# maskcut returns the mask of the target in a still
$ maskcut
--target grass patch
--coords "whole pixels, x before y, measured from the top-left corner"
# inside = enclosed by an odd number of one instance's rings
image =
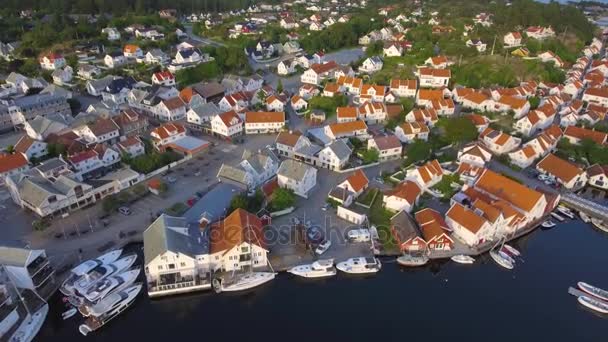
[[[451,199],[458,190],[457,190],[452,187],[452,183],[462,184],[462,183],[458,174],[455,173],[450,175],[444,175],[439,183],[436,184],[433,188],[437,190],[442,193],[443,199]]]
[[[366,207],[371,207],[372,204],[377,196],[379,190],[375,189],[369,189],[361,195],[357,200],[357,204],[358,203]]]
[[[390,249],[396,248],[397,244],[394,238],[390,229],[390,219],[395,214],[391,212],[383,207],[382,196],[377,196],[370,209],[369,218],[371,224],[376,226],[378,233],[380,242],[385,250]]]

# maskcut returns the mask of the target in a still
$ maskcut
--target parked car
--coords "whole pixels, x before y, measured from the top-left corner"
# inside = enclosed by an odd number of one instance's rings
[[[327,211],[330,206],[330,204],[329,203],[325,203],[321,208],[322,211]]]
[[[174,183],[178,180],[176,178],[172,176],[168,176],[167,179],[168,182],[170,183]]]
[[[537,178],[542,181],[545,181],[549,179],[549,177],[548,176],[544,174],[539,174]]]
[[[131,213],[130,209],[128,207],[122,206],[124,207],[119,207],[118,209],[119,213],[120,213],[126,216],[129,216]]]
[[[324,253],[329,249],[331,245],[331,241],[329,240],[327,240],[319,244],[315,250],[316,255],[320,255]]]
[[[375,179],[374,177],[374,181],[375,181],[380,184],[384,184],[384,180],[380,177],[376,177]]]

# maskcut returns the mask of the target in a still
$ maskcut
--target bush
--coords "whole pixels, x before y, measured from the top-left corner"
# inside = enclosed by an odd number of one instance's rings
[[[279,188],[274,191],[272,195],[272,199],[270,203],[270,207],[271,211],[280,211],[288,208],[293,206],[296,200],[295,195],[293,190],[283,188]]]
[[[181,86],[185,86],[200,82],[200,81],[212,79],[216,78],[220,73],[220,69],[216,61],[212,61],[197,65],[196,67],[184,69],[176,72],[176,80]]]
[[[162,167],[170,164],[181,159],[183,157],[179,154],[174,152],[163,152],[165,153],[152,152],[152,153],[139,156],[132,159],[128,160],[128,163],[134,171],[145,174],[147,174]]]

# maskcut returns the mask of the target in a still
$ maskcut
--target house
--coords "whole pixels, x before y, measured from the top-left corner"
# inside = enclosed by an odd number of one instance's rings
[[[88,64],[80,64],[78,67],[77,75],[81,78],[87,80],[91,80],[100,75],[101,74],[101,70],[96,66]]]
[[[378,102],[373,102],[367,101],[361,105],[358,109],[358,118],[359,118],[370,124],[383,122],[386,121],[387,115],[387,109],[385,104]]]
[[[426,163],[423,165],[407,170],[406,175],[406,179],[414,181],[422,190],[427,189],[432,187],[441,181],[444,174],[447,174],[436,159]]]
[[[492,153],[484,145],[479,142],[473,142],[466,145],[459,150],[457,156],[457,160],[461,163],[465,163],[477,166],[482,167],[492,159]]]
[[[241,111],[249,107],[250,103],[252,99],[252,94],[243,92],[231,93],[233,94],[226,95],[219,101],[218,105],[221,110],[228,111],[232,110],[237,111]]]
[[[390,83],[390,91],[400,97],[415,97],[417,92],[417,80],[410,80],[392,79]]]
[[[350,175],[343,182],[339,184],[330,192],[329,197],[334,199],[343,204],[347,206],[349,205],[343,196],[334,196],[337,194],[341,194],[345,192],[352,197],[351,201],[357,198],[367,189],[369,185],[369,181],[367,177],[363,171],[359,169],[355,171]],[[342,189],[345,191],[335,191],[338,189]]]
[[[74,128],[74,132],[84,139],[90,143],[100,143],[109,142],[110,144],[114,143],[119,139],[120,135],[119,130],[119,126],[111,119],[106,119],[100,118],[93,123],[81,126],[75,129]]]
[[[367,136],[367,126],[364,121],[358,120],[357,121],[336,123],[325,126],[324,131],[327,136],[334,140],[347,137],[360,137]]]
[[[59,85],[66,85],[70,83],[73,77],[73,71],[72,67],[68,66],[63,67],[65,68],[55,69],[51,75],[54,84]]]
[[[480,133],[479,138],[489,150],[498,155],[508,153],[518,148],[522,140],[505,133],[497,131],[491,128],[487,128],[487,129]]]
[[[281,131],[277,136],[275,140],[275,144],[279,155],[284,157],[293,158],[296,151],[312,145],[308,138],[298,131]]]
[[[281,19],[279,24],[281,28],[288,29],[288,30],[291,29],[298,28],[299,26],[299,25],[293,18],[289,17],[285,18],[283,18]]]
[[[111,52],[104,57],[104,64],[109,68],[117,68],[126,64],[127,60],[123,53],[119,52]]]
[[[442,100],[449,95],[449,91],[447,88],[439,89],[421,89],[417,92],[416,99],[416,104],[421,107],[425,107],[428,108],[432,107],[432,101],[438,101]]]
[[[564,131],[564,138],[568,139],[569,142],[573,144],[579,144],[582,140],[587,139],[594,141],[596,144],[601,145],[606,144],[608,136],[608,134],[598,131],[588,129],[574,126],[568,126]]]
[[[384,161],[396,159],[400,158],[402,154],[402,147],[401,142],[397,136],[393,135],[388,135],[384,136],[377,136],[373,138],[368,140],[367,149],[376,149],[379,153],[379,161]]]
[[[154,146],[159,150],[163,150],[165,146],[166,146],[173,142],[186,136],[186,130],[184,126],[177,123],[173,123],[169,122],[162,125],[154,129],[150,133],[150,137],[152,138]]]
[[[245,112],[245,134],[258,134],[275,133],[281,131],[285,125],[285,112]]]
[[[145,147],[142,141],[138,137],[132,136],[120,141],[117,145],[121,153],[121,155],[124,154],[132,158],[145,154]]]
[[[152,83],[154,84],[166,86],[175,86],[175,77],[171,72],[167,71],[160,71],[162,72],[157,72],[153,74],[152,79]]]
[[[280,75],[288,75],[292,74],[296,72],[296,67],[300,64],[294,59],[285,59],[278,63],[277,68],[277,74]]]
[[[131,58],[135,59],[138,58],[142,58],[144,55],[142,50],[139,46],[131,44],[126,44],[123,49],[123,53],[126,58]]]
[[[148,121],[147,117],[141,114],[135,110],[131,108],[122,111],[112,119],[118,125],[119,129],[119,135],[127,137],[131,136],[141,135],[148,130]]]
[[[578,189],[586,185],[588,179],[587,174],[584,170],[573,164],[552,154],[547,154],[541,161],[537,163],[536,168],[541,173],[546,174],[555,178],[557,182],[567,189]]]
[[[289,54],[294,54],[302,50],[299,43],[296,41],[288,41],[284,43],[282,47],[284,53]]]
[[[218,173],[217,177],[221,182],[233,184],[245,190],[253,190],[275,177],[280,163],[277,157],[268,147],[255,153],[246,149],[242,156],[242,160],[238,166],[222,165]]]
[[[387,42],[384,44],[383,51],[383,55],[386,57],[398,57],[403,55],[404,49],[402,45],[396,42]]]
[[[359,71],[361,72],[370,74],[378,71],[382,70],[383,66],[383,62],[381,58],[377,56],[373,56],[364,60],[364,61],[360,67],[359,66]]]
[[[308,29],[311,31],[322,31],[326,26],[322,23],[314,21],[312,22],[311,22]]]
[[[290,101],[291,107],[294,111],[298,112],[302,112],[308,108],[308,104],[305,99],[298,95],[293,95]]]
[[[487,210],[483,211],[475,206],[474,209],[468,208],[459,203],[454,203],[446,214],[446,223],[453,232],[453,234],[469,246],[475,246],[479,244],[492,239],[495,232],[492,224],[483,216],[487,215],[498,220],[502,215],[499,209],[485,203],[483,207]],[[476,203],[482,200],[477,200]]]
[[[484,43],[480,40],[476,39],[472,40],[470,39],[465,43],[467,47],[473,47],[479,52],[485,52],[487,47],[487,44]]]
[[[49,289],[49,284],[55,283],[55,271],[48,258],[45,250],[38,250],[27,248],[21,248],[5,246],[0,246],[0,263],[3,267],[3,278],[14,286],[14,290],[22,291],[24,288],[36,292],[47,292]],[[12,308],[13,311],[9,313],[8,317],[14,317],[18,320],[19,314],[16,308]],[[6,293],[2,292],[6,299],[6,304],[14,305],[10,296],[6,297]]]
[[[148,51],[143,58],[144,59],[138,59],[138,62],[142,62],[148,65],[154,65],[152,64],[163,65],[168,64],[170,61],[170,57],[160,49],[153,49],[149,51]]]
[[[13,60],[15,57],[16,49],[20,46],[20,42],[12,42],[6,43],[0,42],[0,58],[1,58],[8,62],[9,61]]]
[[[313,167],[291,159],[287,159],[282,162],[277,173],[278,184],[282,188],[292,189],[296,195],[307,198],[311,190],[316,186],[317,170]]]
[[[527,28],[525,32],[528,37],[540,40],[543,40],[555,36],[555,33],[551,26],[548,27],[532,26]]]
[[[268,263],[268,251],[263,231],[263,225],[261,220],[257,216],[242,209],[237,209],[225,218],[217,223],[212,224],[209,231],[210,269],[214,271],[228,272],[267,267]]]
[[[608,107],[608,88],[587,88],[584,92],[582,99],[584,101],[591,104],[596,104],[600,105],[604,107]]]
[[[588,168],[586,171],[588,178],[588,184],[597,188],[605,190],[608,190],[608,166],[595,164]]]
[[[405,117],[405,121],[410,123],[417,122],[423,123],[432,128],[438,120],[438,115],[434,109],[414,109],[408,113]]]
[[[311,84],[303,84],[299,89],[299,94],[304,100],[308,100],[313,97],[319,95],[320,91],[317,87]]]
[[[562,136],[562,131],[558,126],[553,125],[533,139],[524,144],[521,148],[509,153],[509,157],[512,163],[517,166],[523,168],[527,167],[533,164],[537,159],[546,155],[555,149],[559,140]]]
[[[352,149],[342,140],[335,140],[328,145],[322,148],[317,154],[317,161],[316,165],[333,170],[341,170],[347,163],[352,153]]]
[[[503,36],[503,43],[506,48],[513,47],[517,47],[522,45],[522,36],[520,32],[510,32]]]
[[[495,103],[490,96],[482,92],[475,91],[469,93],[465,96],[463,98],[461,103],[463,107],[479,111],[489,111],[494,109]]]
[[[227,111],[212,118],[211,122],[212,132],[216,135],[218,135],[227,139],[231,139],[242,134],[243,130],[243,122],[241,118],[233,111]]]
[[[337,81],[337,85],[344,91],[351,95],[360,95],[363,83],[363,81],[361,78],[344,76],[340,76]]]
[[[564,68],[564,63],[561,58],[551,51],[546,51],[538,55],[538,58],[543,62],[549,63],[553,63],[556,67],[560,68]]]
[[[213,117],[222,113],[220,109],[216,104],[211,102],[212,103],[200,103],[193,107],[191,106],[186,115],[186,119],[189,124],[194,128],[198,129],[202,127],[209,128],[209,125]]]
[[[340,86],[336,83],[326,83],[326,84],[323,90],[322,96],[325,97],[333,97],[340,94]]]
[[[513,111],[514,115],[514,118],[520,118],[527,114],[530,109],[530,105],[529,101],[524,98],[520,98],[513,96],[505,95],[500,97],[500,99],[494,103],[497,110],[502,111]]]
[[[0,154],[0,181],[4,181],[6,177],[18,174],[25,171],[29,168],[27,156],[23,153],[19,152],[16,152],[12,154]]]
[[[51,71],[56,70],[60,68],[62,68],[66,65],[66,61],[64,57],[60,54],[54,53],[51,53],[43,55],[39,58],[39,63],[42,69]]]
[[[363,84],[361,88],[359,98],[359,102],[362,103],[365,101],[384,102],[386,94],[386,87],[381,85]]]
[[[405,122],[395,128],[395,136],[403,143],[409,143],[417,139],[427,141],[430,130],[427,125],[421,122]]]
[[[186,219],[181,217],[173,217],[162,213],[144,232],[143,235],[145,272],[148,295],[152,297],[196,291],[210,288],[210,284],[200,279],[206,279],[210,270],[210,261],[208,239],[203,231],[196,225],[189,225]]]
[[[390,227],[392,235],[395,239],[400,248],[401,252],[410,254],[427,253],[427,247],[425,242],[421,235],[414,219],[405,211],[401,211],[391,217],[390,223]]]
[[[323,64],[316,63],[311,65],[309,69],[304,72],[301,76],[300,79],[302,83],[306,83],[314,85],[320,85],[321,81],[325,79],[332,78],[332,74],[340,67],[335,61],[331,61]]]
[[[47,144],[43,141],[34,140],[26,134],[20,138],[14,146],[14,151],[17,153],[21,153],[26,156],[28,161],[30,161],[34,158],[39,158],[48,155]]]
[[[180,91],[179,96],[185,104],[192,108],[206,103],[217,103],[223,99],[224,95],[224,89],[219,83],[215,82],[209,82],[207,83],[198,83],[190,87],[186,87]]]
[[[556,112],[554,108],[550,104],[545,104],[537,109],[529,112],[527,115],[516,121],[515,125],[515,129],[519,132],[527,136],[531,135],[548,127],[553,123],[555,116]]]
[[[415,182],[408,180],[406,180],[396,185],[395,188],[386,192],[383,197],[383,204],[386,209],[396,212],[403,211],[410,212],[415,205],[417,204],[418,198],[422,191],[420,187]]]
[[[424,67],[419,69],[416,73],[418,77],[420,86],[421,87],[435,88],[448,87],[451,76],[451,71],[448,69],[440,69],[428,68]]]
[[[453,64],[446,56],[442,55],[438,56],[430,57],[426,59],[424,64],[432,68],[439,69],[444,69]]]
[[[180,97],[176,96],[168,99],[164,99],[160,101],[157,105],[153,107],[154,116],[162,121],[172,121],[181,120],[186,117],[186,106]]]
[[[102,34],[104,34],[109,41],[116,41],[121,39],[121,35],[118,29],[117,29],[113,27],[107,27],[103,29],[102,30]]]
[[[275,95],[271,95],[266,98],[266,109],[269,111],[279,112],[283,112],[285,109],[285,103],[280,96]]]
[[[523,47],[521,47],[516,49],[511,52],[511,55],[518,57],[524,58],[530,56],[530,52],[527,48]]]

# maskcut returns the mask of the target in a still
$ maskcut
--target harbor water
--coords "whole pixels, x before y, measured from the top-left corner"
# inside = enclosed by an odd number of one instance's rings
[[[402,268],[391,259],[383,260],[383,269],[373,276],[347,276],[343,274],[324,280],[303,280],[282,272],[274,281],[249,293],[220,295],[208,292],[151,300],[142,294],[133,306],[105,326],[85,337],[80,335],[77,328],[83,317],[75,317],[63,322],[60,316],[65,309],[57,294],[51,303],[51,311],[36,341],[145,341],[174,342],[181,341],[400,341],[412,339],[428,341],[538,341],[604,341],[608,330],[608,318],[584,309],[566,290],[581,280],[608,290],[608,235],[578,220],[561,223],[551,230],[538,230],[511,243],[522,252],[523,257],[512,271],[502,269],[486,255],[479,257],[473,265],[460,265],[446,260],[416,269]]]

